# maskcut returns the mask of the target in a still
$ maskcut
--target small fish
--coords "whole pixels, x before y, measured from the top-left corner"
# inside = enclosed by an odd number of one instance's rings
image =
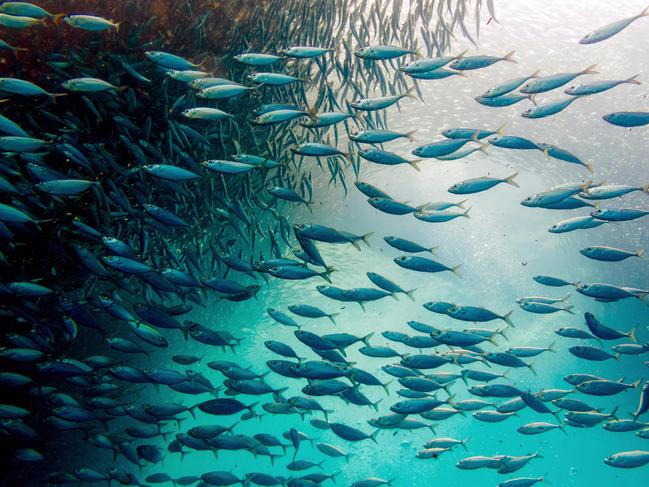
[[[617,21],[607,25],[585,35],[579,42],[581,44],[591,44],[603,41],[617,34],[623,30],[636,20],[644,16],[649,15],[649,6],[640,13],[634,16]]]

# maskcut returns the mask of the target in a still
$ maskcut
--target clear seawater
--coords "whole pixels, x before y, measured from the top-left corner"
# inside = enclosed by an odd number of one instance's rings
[[[470,218],[439,224],[424,223],[409,216],[392,216],[377,212],[351,184],[354,175],[348,171],[349,193],[328,186],[329,175],[315,171],[314,209],[284,207],[290,222],[318,223],[359,234],[374,232],[370,247],[357,250],[349,245],[318,245],[326,261],[335,266],[334,285],[345,288],[371,286],[364,272],[379,272],[407,289],[416,288],[414,303],[401,295],[399,302],[389,299],[367,304],[365,313],[354,303],[341,304],[323,297],[314,289],[322,280],[290,281],[272,279],[253,300],[240,303],[212,300],[186,317],[245,339],[235,353],[210,350],[199,367],[217,383],[221,377],[203,364],[214,359],[236,360],[262,373],[266,361],[277,357],[263,346],[264,340],[279,340],[291,344],[300,356],[313,356],[293,335],[293,329],[276,324],[265,312],[271,306],[285,311],[289,304],[311,303],[338,315],[335,325],[326,319],[296,318],[307,330],[320,334],[344,331],[361,336],[375,331],[372,345],[393,345],[402,352],[413,351],[380,337],[384,330],[411,332],[405,322],[413,319],[439,327],[459,328],[463,323],[426,311],[421,305],[430,299],[482,306],[503,313],[513,309],[515,328],[507,330],[508,342],[498,336],[500,350],[512,345],[546,346],[556,341],[556,353],[544,353],[533,360],[537,376],[526,369],[509,371],[509,380],[521,389],[570,388],[562,379],[568,373],[590,373],[629,382],[648,378],[647,355],[621,357],[619,361],[589,362],[574,357],[566,350],[578,342],[556,336],[554,330],[562,326],[583,327],[583,312],[591,311],[605,324],[623,330],[638,326],[638,343],[648,342],[649,306],[637,299],[601,304],[568,288],[545,288],[532,281],[533,275],[544,274],[581,282],[602,282],[641,288],[649,286],[649,265],[646,258],[616,263],[595,262],[582,256],[578,250],[589,245],[607,245],[631,249],[649,248],[649,232],[646,218],[557,236],[546,231],[551,224],[573,216],[587,214],[587,210],[554,211],[526,208],[519,204],[523,198],[558,184],[590,178],[585,168],[550,159],[538,151],[508,151],[490,147],[488,156],[479,152],[463,160],[450,162],[422,161],[419,173],[408,166],[388,167],[363,164],[360,179],[378,186],[396,199],[419,204],[432,200],[459,199],[445,192],[455,182],[475,176],[507,176],[516,171],[519,189],[505,184],[470,198]],[[504,0],[496,2],[498,22],[480,25],[479,52],[499,56],[515,49],[518,64],[502,63],[470,74],[468,79],[455,77],[439,82],[421,82],[424,100],[405,100],[388,111],[391,130],[417,130],[417,142],[394,142],[390,149],[405,155],[418,144],[437,139],[440,131],[450,127],[495,128],[506,122],[506,133],[566,148],[594,166],[593,181],[641,185],[649,183],[649,128],[625,129],[606,124],[600,117],[612,111],[648,110],[649,64],[649,19],[641,19],[613,39],[591,46],[580,46],[577,41],[588,31],[644,9],[647,0],[604,1],[600,0]],[[388,430],[379,433],[377,442],[347,443],[328,431],[317,430],[298,416],[265,416],[240,423],[234,431],[251,435],[262,431],[280,436],[292,426],[318,440],[338,445],[354,454],[350,461],[327,458],[322,469],[327,474],[339,472],[338,485],[346,485],[369,476],[394,479],[393,486],[491,486],[515,476],[545,476],[555,486],[649,486],[648,467],[631,470],[611,469],[602,460],[619,451],[649,448],[649,442],[631,433],[612,433],[601,428],[555,430],[535,437],[516,433],[518,426],[536,420],[549,420],[527,409],[499,424],[487,424],[459,414],[438,424],[436,435],[426,429],[414,431]],[[544,74],[582,70],[593,63],[599,65],[598,79],[627,78],[640,72],[641,86],[623,85],[608,92],[579,100],[559,115],[540,120],[527,120],[518,115],[530,105],[526,102],[498,110],[479,105],[472,99],[497,83],[541,69]],[[178,454],[168,454],[162,466],[143,467],[140,477],[163,470],[173,477],[196,475],[212,470],[231,470],[240,477],[249,471],[291,476],[284,467],[292,458],[290,454],[271,465],[267,457],[254,458],[249,452],[189,453],[181,460]],[[381,240],[390,233],[436,247],[440,262],[461,266],[462,279],[448,273],[429,275],[403,270],[391,261],[400,254]],[[363,388],[372,401],[381,400],[378,414],[370,408],[347,405],[338,398],[320,398],[325,408],[334,410],[329,419],[372,431],[366,420],[388,412],[396,398],[397,382],[390,385],[390,398],[379,388]],[[501,475],[490,469],[463,472],[454,465],[463,457],[475,455],[521,455],[535,452],[544,455],[513,475]],[[568,289],[575,314],[535,315],[519,309],[514,301],[521,296],[540,295],[563,296]],[[468,452],[458,447],[436,459],[418,460],[414,454],[434,435],[468,439]],[[635,410],[640,392],[634,390],[607,398],[587,397],[588,402],[607,411],[619,405],[620,418]],[[168,352],[156,352],[147,364],[164,367],[177,352],[203,354],[205,349],[182,339],[173,341]],[[357,352],[358,345],[348,348],[348,358],[385,381],[392,379],[379,368],[396,360],[369,358]],[[193,399],[164,388],[157,394],[147,390],[143,399],[192,403]],[[290,387],[285,396],[296,395],[305,383],[270,374],[266,380],[274,387]],[[611,206],[647,208],[648,195],[636,193],[611,202]],[[197,411],[197,419],[185,419],[181,431],[202,423],[234,423],[236,418],[209,417]],[[324,457],[315,447],[303,442],[298,458],[320,461]],[[452,45],[453,54],[474,46],[460,36]],[[457,400],[471,397],[461,382],[452,387]],[[110,451],[93,455],[98,468],[110,462]],[[243,402],[270,401],[270,397],[244,397]],[[537,97],[539,102],[562,96],[555,92]],[[238,281],[253,283],[245,275],[233,273]],[[452,364],[437,370],[456,370]]]

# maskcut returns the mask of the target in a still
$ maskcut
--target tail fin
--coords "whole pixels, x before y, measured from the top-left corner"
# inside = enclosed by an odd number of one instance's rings
[[[375,233],[373,232],[369,232],[361,237],[361,238],[366,245],[369,247],[367,248],[371,247],[370,243],[369,242],[369,238]]]
[[[327,317],[331,320],[333,324],[336,324],[336,322],[334,318],[339,315],[341,314],[339,313],[332,313],[327,315]]]
[[[574,315],[574,312],[571,310],[575,307],[571,305],[572,306],[567,306],[566,308],[562,308],[561,310],[569,313]]]
[[[527,366],[536,377],[537,373],[536,371],[533,363],[531,363],[527,364]]]
[[[434,246],[436,247],[432,247],[427,250],[433,255],[436,255],[435,250],[436,250],[440,247]]]
[[[514,63],[518,63],[518,61],[513,57],[515,53],[515,49],[504,56],[503,60],[506,61]]]
[[[637,74],[625,80],[626,83],[634,84],[639,85],[642,83],[636,79],[639,75],[640,74]]]
[[[539,75],[541,71],[539,68],[538,70],[537,70],[528,77],[532,78],[536,78],[540,76]]]
[[[414,138],[414,134],[416,133],[418,129],[417,129],[410,131],[405,134],[406,138],[410,139],[409,140],[414,142],[416,139]]]
[[[468,451],[466,444],[469,440],[471,438],[467,438],[463,440],[460,443],[463,448]]]
[[[376,438],[378,434],[381,430],[379,429],[375,430],[369,437],[374,443],[378,444]]]
[[[461,215],[462,217],[469,218],[470,220],[470,215],[468,213],[471,209],[473,207],[468,207]]]
[[[637,257],[642,257],[644,255],[645,251],[644,249],[640,249],[635,253]]]
[[[416,88],[416,86],[414,85],[409,88],[404,96],[414,99],[416,99],[416,96],[413,94]]]
[[[469,50],[470,49],[466,49],[462,52],[456,56],[455,55],[455,59],[459,59],[464,57],[464,56]]]
[[[361,338],[361,340],[366,346],[370,346],[369,343],[370,338],[376,333],[374,332],[372,332],[365,336],[366,337]]]
[[[628,336],[631,341],[635,343],[637,343],[637,339],[636,335],[637,327],[633,327],[628,333]]]
[[[639,17],[648,16],[649,16],[649,6],[647,6],[639,15]]]
[[[619,420],[619,419],[616,414],[618,414],[617,413],[619,406],[615,406],[613,410],[611,412],[609,416],[615,419],[615,420]]]
[[[590,66],[583,71],[582,70],[582,74],[598,74],[600,73],[596,70],[597,68],[597,64],[595,64]]]
[[[554,348],[556,344],[556,342],[552,342],[547,348],[547,350],[551,352],[556,353],[556,349]]]
[[[416,288],[408,291],[405,291],[405,293],[408,297],[409,298],[414,302],[415,301],[414,297],[414,293],[416,290]]]
[[[504,129],[506,125],[506,123],[504,123],[500,125],[495,132],[495,134],[500,135],[504,135]]]
[[[511,320],[511,315],[513,312],[513,310],[510,310],[509,312],[502,316],[502,318],[509,326],[514,327],[514,325],[512,321]]]
[[[516,187],[520,187],[514,180],[514,179],[519,173],[517,172],[505,178],[504,182],[506,182],[506,183]]]
[[[462,278],[460,271],[459,273],[459,268],[463,265],[461,264],[458,265],[450,269],[457,277]]]
[[[417,163],[421,161],[421,159],[415,159],[417,160],[408,161],[408,165],[409,163],[413,168],[419,172],[420,172],[420,170],[417,164]]]

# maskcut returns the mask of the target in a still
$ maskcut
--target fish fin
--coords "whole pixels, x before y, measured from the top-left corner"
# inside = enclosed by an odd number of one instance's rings
[[[593,172],[593,168],[592,164],[585,163],[583,164],[592,175]]]
[[[531,101],[531,102],[534,106],[538,106],[538,105],[535,98],[535,94],[531,94],[526,97]],[[544,152],[546,152],[545,150]]]
[[[528,77],[530,78],[538,78],[541,71],[539,68],[538,70],[537,70]]]
[[[450,269],[457,277],[462,278],[461,273],[460,275],[459,268],[463,265],[461,264],[458,265]]]
[[[428,427],[434,435],[436,432],[436,427],[437,425],[433,423],[427,425]]]
[[[408,291],[405,291],[405,293],[413,302],[415,301],[414,297],[414,293],[416,290],[416,288]]]
[[[641,379],[639,379],[630,384],[630,386],[633,388],[638,388],[641,382]]]
[[[527,366],[536,377],[537,373],[536,371],[533,363],[531,363],[527,364]]]
[[[408,165],[409,163],[413,168],[419,172],[420,172],[420,170],[417,164],[417,163],[421,161],[421,159],[415,159],[417,160],[408,161]]]
[[[567,435],[569,435],[568,434],[565,428],[565,423],[561,422],[559,423],[559,427],[564,434]]]
[[[633,342],[636,343],[637,343],[637,339],[636,335],[637,327],[632,327],[628,334],[629,339]]]
[[[466,49],[462,52],[456,56],[455,55],[455,59],[459,59],[464,57],[464,56],[469,50],[470,49]]]
[[[598,74],[600,73],[596,70],[597,68],[597,64],[594,64],[590,66],[583,71],[582,74]]]
[[[335,317],[336,316],[340,315],[340,313],[331,313],[326,316],[331,320],[333,324],[336,324]]]
[[[394,380],[394,379],[382,384],[381,384],[387,396],[388,395],[389,397],[389,386]]]
[[[547,348],[547,350],[551,352],[556,353],[556,349],[555,348],[556,342],[552,342]]]
[[[520,187],[514,180],[514,179],[519,173],[517,172],[505,178],[504,182],[506,182],[506,183],[516,187]]]
[[[367,312],[366,311],[365,307],[362,301],[357,301],[357,302],[361,308],[363,312]]]
[[[114,27],[115,27],[117,33],[119,33],[120,29],[121,22],[116,22],[118,23],[114,23]]]
[[[370,338],[372,338],[375,333],[376,332],[372,332],[365,336],[366,337],[361,338],[361,340],[366,346],[370,346],[369,343]]]
[[[360,251],[361,250],[360,246],[356,240],[352,240],[350,243],[358,250]]]
[[[436,250],[440,247],[437,246],[435,246],[428,249],[428,250],[432,255],[436,255],[435,250]]]
[[[634,254],[638,257],[642,257],[644,255],[645,251],[644,249],[640,249]]]
[[[325,280],[330,283],[332,282],[330,276],[336,270],[333,268],[327,268],[327,269],[319,275]]]
[[[639,17],[648,16],[649,16],[649,6],[647,6],[639,15]]]
[[[642,83],[636,79],[639,75],[640,74],[637,74],[625,80],[626,83],[634,84],[639,85]],[[648,8],[649,10],[649,7]]]
[[[55,14],[52,18],[53,23],[58,26],[60,23],[60,21],[68,14],[62,13],[58,14]]]
[[[374,431],[369,437],[373,442],[378,444],[376,437],[381,430],[379,429],[378,429]]]
[[[416,129],[406,133],[405,135],[407,139],[413,142],[417,140],[414,138],[414,134],[416,133],[418,129]]]
[[[389,296],[394,299],[394,300],[398,302],[399,300],[397,295],[396,292],[392,292],[394,293],[390,293]]]
[[[409,88],[404,96],[409,98],[416,99],[416,95],[413,94],[414,90],[415,92],[416,86],[414,85]]]
[[[613,410],[611,412],[609,416],[615,419],[615,420],[619,420],[619,419],[616,414],[618,414],[617,413],[619,406],[615,406]]]
[[[571,305],[572,306],[565,307],[567,308],[562,308],[562,310],[569,313],[574,315],[574,312],[571,310],[575,307]]]
[[[470,215],[468,213],[471,209],[473,207],[468,207],[461,215],[462,217],[469,218],[470,220]]]
[[[646,184],[642,186],[641,191],[645,193],[649,194],[649,184]]]
[[[371,247],[370,243],[369,242],[369,238],[375,233],[373,232],[369,232],[361,237],[361,238],[366,245],[369,247],[367,248]]]
[[[509,312],[502,316],[502,318],[509,326],[514,327],[514,325],[512,321],[511,320],[511,315],[513,312],[513,310],[510,310]]]
[[[496,132],[497,135],[504,135],[504,129],[507,124],[505,123],[504,123],[500,125],[495,132]]]
[[[514,63],[518,63],[518,61],[513,57],[515,53],[515,49],[504,56],[503,60],[506,61]]]

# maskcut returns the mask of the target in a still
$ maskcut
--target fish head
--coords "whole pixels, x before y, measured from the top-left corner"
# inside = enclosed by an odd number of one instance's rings
[[[530,108],[521,113],[521,116],[525,118],[529,118],[537,111],[537,107],[532,107],[534,108]]]
[[[539,199],[538,195],[532,195],[534,196],[529,196],[525,198],[525,199],[521,201],[521,205],[529,207],[534,205],[538,203]]]
[[[591,247],[587,247],[585,248],[580,250],[579,252],[583,255],[587,256],[591,254],[592,253],[594,249]]]
[[[550,233],[558,233],[560,232],[566,228],[565,224],[554,224],[549,228]]]
[[[408,259],[408,257],[406,256],[398,256],[393,259],[395,263],[402,263],[407,261]]]

